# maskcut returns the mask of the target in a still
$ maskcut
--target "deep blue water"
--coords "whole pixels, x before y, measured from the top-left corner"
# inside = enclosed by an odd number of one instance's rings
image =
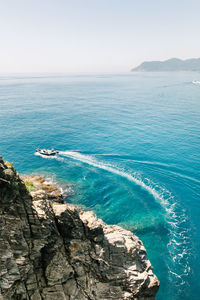
[[[20,173],[39,173],[60,182],[67,191],[67,201],[93,209],[99,217],[110,224],[118,224],[131,230],[141,238],[147,250],[148,256],[161,283],[157,299],[168,300],[199,299],[200,285],[199,277],[200,273],[200,210],[199,189],[200,177],[199,142],[200,84],[193,84],[192,80],[200,80],[200,73],[132,73],[117,75],[68,75],[0,76],[0,124],[1,128],[0,153],[5,159],[12,162]],[[37,146],[49,148],[54,147],[62,152],[58,158],[47,159],[34,155],[34,151]]]

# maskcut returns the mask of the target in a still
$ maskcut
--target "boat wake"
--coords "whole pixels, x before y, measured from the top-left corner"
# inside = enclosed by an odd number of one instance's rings
[[[88,155],[82,154],[78,152],[72,151],[59,151],[59,154],[68,157],[72,159],[77,160],[90,165],[97,168],[102,169],[120,176],[125,178],[133,182],[141,187],[154,197],[155,199],[160,201],[162,205],[167,205],[168,203],[169,202],[164,199],[163,194],[166,194],[167,191],[163,189],[160,193],[154,188],[152,186],[148,185],[141,180],[136,174],[132,175],[111,165],[107,163],[106,164],[97,160],[93,157]]]
[[[105,163],[96,159],[96,158],[90,155],[83,154],[79,152],[73,151],[59,151],[59,154],[63,157],[44,157],[52,160],[52,158],[61,160],[65,157],[84,163],[96,168],[101,169],[125,178],[140,187],[151,195],[161,206],[165,212],[165,218],[168,225],[169,231],[169,242],[167,246],[170,258],[168,263],[169,275],[171,280],[176,281],[178,287],[186,282],[184,278],[189,275],[190,271],[189,263],[188,258],[191,252],[191,246],[190,235],[187,224],[187,220],[185,212],[175,199],[171,192],[162,187],[153,183],[147,178],[143,179],[136,173],[128,173],[123,170],[116,167],[108,163]],[[175,273],[176,267],[178,265],[179,273]]]

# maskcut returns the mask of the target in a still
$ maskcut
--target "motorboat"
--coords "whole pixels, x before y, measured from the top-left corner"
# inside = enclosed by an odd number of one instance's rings
[[[200,81],[196,80],[193,80],[192,83],[195,84],[200,84]]]
[[[41,149],[37,148],[36,151],[36,153],[38,153],[42,155],[49,156],[54,156],[60,153],[59,152],[59,151],[56,150],[52,148],[51,150],[47,149]]]

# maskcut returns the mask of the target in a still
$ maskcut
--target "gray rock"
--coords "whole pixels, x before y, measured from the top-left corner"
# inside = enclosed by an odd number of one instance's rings
[[[92,212],[78,212],[74,206],[63,202],[62,196],[58,189],[45,184],[41,177],[28,177],[33,181],[34,191],[28,192],[24,183],[13,168],[8,167],[2,160],[0,166],[0,296],[0,300],[19,299],[46,300],[81,300],[88,299],[92,300],[123,299],[154,300],[159,286],[159,281],[152,271],[152,267],[146,255],[146,251],[142,243],[134,234],[117,226],[108,226]]]

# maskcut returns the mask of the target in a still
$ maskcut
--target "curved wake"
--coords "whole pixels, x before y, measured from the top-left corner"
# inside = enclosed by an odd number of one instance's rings
[[[88,155],[85,155],[78,152],[70,151],[60,151],[59,154],[85,163],[100,169],[102,169],[120,176],[125,178],[131,181],[140,186],[151,194],[154,198],[159,200],[164,204],[168,204],[162,195],[157,191],[153,187],[149,186],[135,176],[113,167],[113,166],[109,164],[105,164],[96,160],[96,159]]]
[[[171,277],[171,280],[176,280],[177,286],[181,285],[185,283],[184,277],[188,275],[190,271],[188,257],[190,250],[190,244],[189,235],[187,227],[187,219],[185,214],[182,208],[178,207],[178,204],[175,202],[174,197],[170,192],[163,188],[157,186],[153,187],[152,183],[146,178],[146,183],[139,178],[138,178],[136,174],[132,175],[111,165],[107,163],[106,164],[97,160],[93,157],[89,155],[82,154],[78,152],[72,151],[59,151],[60,155],[85,163],[92,166],[115,174],[125,178],[130,181],[141,187],[154,197],[155,200],[159,202],[164,209],[166,213],[166,220],[169,226],[170,238],[168,245],[167,245],[170,256],[170,262],[168,263],[169,273]],[[182,266],[181,270],[181,274],[177,274],[174,270],[174,265]],[[183,262],[183,258],[186,260]]]
[[[177,286],[185,283],[184,278],[186,276],[189,274],[190,270],[188,259],[190,252],[190,245],[189,234],[187,224],[187,219],[183,209],[179,207],[173,196],[170,192],[163,188],[153,184],[146,178],[144,183],[144,181],[138,177],[136,173],[130,174],[107,163],[102,162],[89,155],[81,154],[80,152],[70,151],[59,151],[59,154],[74,160],[79,161],[100,169],[105,170],[112,173],[120,176],[134,183],[142,188],[152,195],[156,201],[158,201],[166,213],[166,220],[168,224],[170,235],[170,239],[168,245],[167,245],[170,256],[170,262],[168,263],[169,273],[171,277],[171,280],[176,280]],[[174,265],[182,266],[181,269],[181,274],[174,273]],[[64,158],[55,156],[56,157],[44,157],[47,158],[53,158],[64,161]],[[183,257],[185,260],[183,263]]]

